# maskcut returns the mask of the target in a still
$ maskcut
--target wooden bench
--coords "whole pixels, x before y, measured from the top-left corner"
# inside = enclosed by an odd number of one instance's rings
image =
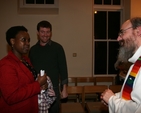
[[[61,113],[85,113],[85,111],[82,105],[83,104],[78,101],[74,102],[61,103]],[[74,94],[73,95],[75,94],[76,96],[76,101],[78,99],[77,94],[82,95],[83,93],[83,86],[69,86],[67,87],[68,93],[68,95]]]
[[[107,85],[96,85],[94,86],[84,86],[84,88],[82,98],[83,107],[85,107],[88,112],[89,113],[103,113],[101,112],[106,113],[108,113],[108,107],[104,105],[102,105],[104,104],[100,102],[102,101],[96,102],[98,101],[94,102],[87,102],[85,99],[85,95],[88,94],[102,93],[104,90],[108,88]]]

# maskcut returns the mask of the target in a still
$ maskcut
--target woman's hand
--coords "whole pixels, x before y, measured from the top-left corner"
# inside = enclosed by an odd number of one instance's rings
[[[38,74],[37,80],[39,83],[41,87],[46,84],[47,84],[47,77],[45,73],[43,76],[42,76]]]
[[[41,86],[41,88],[42,90],[46,90],[48,87],[48,83],[47,83]]]

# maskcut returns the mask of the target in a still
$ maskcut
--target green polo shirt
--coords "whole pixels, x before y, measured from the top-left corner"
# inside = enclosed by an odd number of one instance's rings
[[[31,47],[29,54],[29,57],[33,66],[37,72],[38,74],[40,71],[41,70],[45,70],[45,72],[50,78],[52,82],[54,87],[58,87],[59,85],[59,80],[60,80],[62,85],[68,83],[68,75],[66,59],[65,54],[63,47],[59,44],[55,42],[50,40],[45,46],[41,46],[39,43],[39,41],[34,45]]]

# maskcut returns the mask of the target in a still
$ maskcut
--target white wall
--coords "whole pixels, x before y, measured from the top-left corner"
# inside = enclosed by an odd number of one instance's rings
[[[7,50],[6,46],[7,44],[5,40],[5,33],[8,28],[12,26],[19,25],[24,25],[29,31],[29,32],[31,39],[31,46],[37,42],[36,29],[36,25],[39,21],[43,20],[47,20],[51,22],[53,27],[53,33],[52,40],[53,40],[61,44],[64,48],[66,55],[68,67],[68,70],[69,76],[92,76],[92,25],[92,18],[93,20],[92,8],[93,4],[92,3],[93,0],[59,0],[59,13],[57,14],[19,14],[18,11],[18,0],[0,0],[0,24],[1,28],[0,33],[1,38],[0,39],[0,59],[6,55],[7,54]],[[73,57],[72,55],[73,53],[77,53],[77,57]]]

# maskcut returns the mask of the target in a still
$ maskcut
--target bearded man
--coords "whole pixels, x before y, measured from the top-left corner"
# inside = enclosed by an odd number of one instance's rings
[[[138,113],[138,112],[141,108],[141,68],[140,69],[141,65],[141,17],[134,17],[124,22],[119,33],[117,40],[119,41],[120,47],[119,51],[118,60],[122,62],[129,62],[133,63],[130,67],[128,71],[122,87],[120,92],[115,94],[109,89],[105,90],[101,95],[102,102],[109,107],[109,113]]]

